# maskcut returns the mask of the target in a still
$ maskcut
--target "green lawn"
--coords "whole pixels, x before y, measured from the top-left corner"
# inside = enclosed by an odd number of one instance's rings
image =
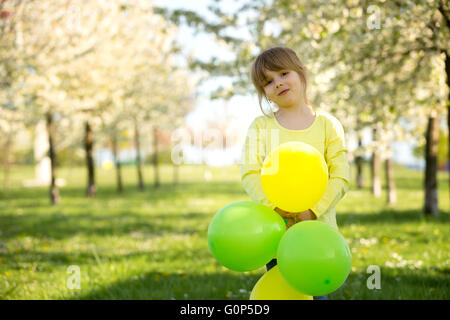
[[[254,285],[264,272],[265,268],[249,272],[235,272],[222,267],[209,253],[206,237],[209,221],[218,210],[232,202],[249,199],[239,182],[240,167],[210,168],[189,165],[181,167],[179,174],[180,182],[175,188],[172,184],[172,166],[161,167],[161,186],[157,190],[152,187],[153,171],[151,167],[145,167],[146,192],[138,192],[136,185],[135,167],[124,167],[125,192],[118,194],[115,189],[115,172],[97,169],[98,193],[95,199],[85,198],[86,172],[84,168],[62,168],[57,171],[58,176],[66,179],[69,184],[61,189],[62,200],[59,206],[49,205],[48,188],[27,189],[20,187],[20,180],[33,177],[33,167],[15,167],[11,175],[12,187],[7,190],[0,189],[0,299],[247,299]],[[369,168],[365,168],[365,189],[357,190],[353,181],[350,191],[337,207],[337,218],[340,231],[349,243],[352,253],[352,271],[344,286],[329,295],[329,299],[450,299],[450,246],[448,173],[439,172],[439,199],[440,217],[425,218],[421,212],[424,195],[422,188],[424,173],[395,166],[398,203],[393,206],[385,205],[385,191],[381,198],[375,199],[370,195]],[[368,290],[366,283],[369,276],[366,269],[371,265],[378,265],[381,271],[381,289]],[[68,267],[72,265],[79,266],[81,274],[81,289],[67,288]],[[211,180],[205,179],[205,170],[211,171]],[[4,180],[1,172],[0,183]]]

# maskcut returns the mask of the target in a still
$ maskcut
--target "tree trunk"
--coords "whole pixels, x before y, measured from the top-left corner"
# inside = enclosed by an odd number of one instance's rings
[[[153,138],[154,144],[153,142],[154,147],[153,154],[154,176],[154,186],[155,188],[159,187],[160,183],[159,178],[159,174],[158,155],[158,129],[155,125],[153,128]]]
[[[38,185],[44,184],[49,185],[51,181],[51,162],[49,156],[49,148],[48,141],[49,143],[48,131],[46,128],[46,120],[37,123],[33,131],[34,155],[35,177],[34,182]]]
[[[51,204],[54,205],[59,204],[60,198],[59,190],[56,184],[56,178],[55,174],[56,164],[56,156],[54,148],[54,130],[53,117],[52,113],[48,112],[46,116],[47,118],[47,127],[49,143],[49,154],[51,166],[51,175],[50,196]]]
[[[142,168],[142,164],[140,152],[140,135],[137,121],[135,119],[134,123],[135,131],[135,136],[134,134],[135,139],[136,157],[137,168],[138,180],[138,186],[139,190],[144,191],[145,188],[143,180]]]
[[[11,151],[12,153],[12,139],[10,134],[8,134],[3,156],[4,156],[4,161],[3,163],[4,171],[3,186],[5,190],[9,188],[10,182],[9,175],[10,177],[10,160],[9,162]]]
[[[390,152],[389,152],[388,156],[385,161],[385,169],[387,188],[387,203],[390,204],[394,204],[397,202],[397,198],[396,189],[393,170],[393,161]]]
[[[96,195],[95,176],[95,169],[93,157],[93,147],[94,141],[93,132],[88,120],[85,124],[85,142],[86,160],[88,172],[88,176],[87,197],[92,198]]]
[[[117,136],[116,132],[113,132],[111,140],[112,144],[113,153],[115,166],[116,170],[117,186],[117,192],[122,192],[123,190],[122,180],[121,171],[121,164],[119,159],[118,158],[118,145]]]
[[[363,174],[362,176],[363,171],[363,167],[364,159],[362,155],[358,155],[355,159],[357,173],[356,176],[356,182],[358,190],[363,188]],[[362,145],[362,138],[360,134],[358,134],[358,147],[361,151]]]
[[[450,57],[447,51],[443,51],[445,52],[445,62],[446,80],[448,92],[447,105],[447,124],[449,134],[450,132]],[[450,165],[450,137],[448,140],[448,156],[447,163],[449,167]],[[449,176],[449,193],[450,191],[450,174]]]
[[[381,195],[381,191],[380,170],[380,157],[378,153],[377,143],[376,139],[377,135],[377,129],[375,126],[373,129],[373,142],[375,146],[374,150],[372,154],[371,166],[372,180],[372,195],[376,197],[380,197]]]
[[[438,143],[439,133],[439,117],[436,111],[433,109],[428,119],[428,123],[426,132],[425,163],[425,192],[424,215],[439,215],[438,202],[437,166]]]

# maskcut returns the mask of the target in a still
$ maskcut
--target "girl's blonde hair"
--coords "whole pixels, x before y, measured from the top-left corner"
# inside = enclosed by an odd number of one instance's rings
[[[264,85],[267,80],[264,71],[267,69],[273,71],[278,71],[283,69],[287,69],[296,71],[303,83],[303,94],[306,104],[310,106],[310,102],[306,94],[306,91],[308,79],[307,70],[294,51],[290,48],[277,46],[266,50],[259,54],[256,59],[252,64],[251,69],[251,79],[257,91],[259,105],[263,114],[267,115],[264,111],[262,105],[262,100],[264,97],[269,104],[269,101],[264,91]],[[270,112],[273,112],[272,108]]]

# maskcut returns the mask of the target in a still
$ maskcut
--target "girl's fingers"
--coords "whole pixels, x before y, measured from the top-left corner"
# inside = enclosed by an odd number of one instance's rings
[[[295,220],[294,218],[289,218],[287,219],[287,223],[286,225],[287,229],[288,229],[297,222]]]
[[[282,213],[278,213],[284,218],[294,218],[296,214],[294,213],[288,212],[284,212]]]

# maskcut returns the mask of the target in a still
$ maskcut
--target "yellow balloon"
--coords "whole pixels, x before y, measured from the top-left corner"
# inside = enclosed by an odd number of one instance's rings
[[[263,275],[258,281],[255,285],[250,295],[250,300],[313,300],[313,297],[302,293],[291,287],[284,279],[278,269],[278,265],[276,265]]]
[[[328,168],[324,158],[318,150],[309,144],[297,141],[292,141],[280,145],[265,158],[261,172],[261,180],[263,189],[269,200],[283,210],[290,212],[299,212],[307,210],[311,208],[320,200],[324,193],[328,182]]]

